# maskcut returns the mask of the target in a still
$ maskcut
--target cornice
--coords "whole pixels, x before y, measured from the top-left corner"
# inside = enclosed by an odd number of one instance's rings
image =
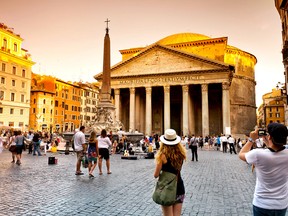
[[[175,76],[179,75],[194,74],[214,73],[224,72],[231,73],[232,73],[231,70],[227,69],[215,69],[213,70],[202,70],[184,71],[170,72],[150,74],[137,75],[133,75],[115,76],[111,76],[111,80],[115,79],[119,79],[136,78],[134,77],[140,78],[151,77],[152,74],[154,76],[152,77],[167,76]],[[102,80],[102,74],[96,79],[100,81]]]
[[[247,80],[253,82],[256,86],[257,82],[255,80],[249,77],[239,75],[235,75],[234,73],[233,78]]]
[[[10,58],[15,59],[25,62],[26,64],[30,64],[32,66],[37,62],[30,61],[32,60],[26,59],[26,58],[22,56],[18,56],[14,54],[12,54],[6,51],[2,51],[0,48],[0,56],[3,55],[3,56],[7,55],[9,59]]]
[[[246,104],[240,103],[231,103],[230,106],[237,106],[248,107],[252,108],[257,109],[257,106],[253,105]]]
[[[229,38],[225,37],[221,37],[219,38],[214,38],[202,40],[187,42],[183,42],[175,44],[168,44],[164,46],[168,46],[173,48],[186,47],[194,46],[205,45],[212,44],[223,43],[223,42],[227,44],[227,39]]]

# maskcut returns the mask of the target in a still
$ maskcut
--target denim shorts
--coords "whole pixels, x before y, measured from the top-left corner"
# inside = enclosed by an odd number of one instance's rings
[[[285,216],[286,214],[287,208],[281,210],[265,209],[257,207],[253,205],[253,215],[256,216]]]

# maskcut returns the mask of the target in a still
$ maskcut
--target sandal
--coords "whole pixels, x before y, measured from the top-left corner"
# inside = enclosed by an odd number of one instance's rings
[[[102,175],[104,173],[100,172],[99,171],[99,175]]]
[[[108,174],[112,174],[112,172],[110,171],[108,172],[106,173]]]
[[[89,174],[89,178],[94,178],[94,175],[93,174]]]

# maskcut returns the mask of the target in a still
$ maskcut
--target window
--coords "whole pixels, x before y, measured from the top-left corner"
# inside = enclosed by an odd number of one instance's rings
[[[68,110],[68,105],[65,105],[65,110]]]
[[[58,115],[58,110],[55,110],[55,115]]]
[[[23,68],[22,73],[22,77],[25,77],[26,73],[26,72]]]
[[[16,81],[14,80],[12,80],[12,86],[15,86],[16,85]]]
[[[14,109],[12,107],[10,110],[10,114],[14,114]]]
[[[6,50],[7,46],[7,39],[4,38],[3,41],[3,46]]]
[[[56,99],[55,103],[55,107],[58,107],[58,101]]]
[[[0,124],[0,126],[4,125],[4,122],[1,121]]]
[[[33,103],[36,104],[36,99],[35,100],[34,98]]]
[[[279,105],[279,101],[276,101],[276,104]]]
[[[23,94],[21,94],[21,102],[24,102],[25,100],[25,95]]]
[[[44,104],[46,104],[46,100],[44,98],[43,103]]]
[[[9,126],[12,127],[14,127],[14,122],[9,122]]]
[[[6,64],[4,63],[2,63],[2,71],[6,71]]]
[[[15,76],[16,74],[16,67],[14,65],[13,68],[12,72]]]
[[[1,77],[1,84],[5,84],[5,78],[3,77]]]
[[[14,43],[14,51],[17,52],[17,45],[18,44]]]
[[[23,109],[20,109],[20,115],[23,115],[24,111]]]
[[[11,101],[14,101],[15,99],[15,93],[11,93]]]
[[[43,113],[45,114],[45,110],[46,111],[44,107],[43,109]]]
[[[3,108],[1,106],[0,108],[0,114],[4,113],[3,112]]]
[[[0,91],[0,100],[3,100],[4,98],[4,91]]]
[[[270,112],[272,112],[272,108],[271,107],[269,108]]]
[[[24,125],[24,123],[23,122],[19,122],[19,127],[23,127]]]
[[[276,118],[280,118],[280,113],[276,113]]]
[[[33,107],[33,113],[37,112],[36,111],[35,107],[34,109]]]
[[[269,115],[270,119],[272,117],[272,113],[270,113]]]
[[[22,88],[25,88],[25,82],[22,82]]]

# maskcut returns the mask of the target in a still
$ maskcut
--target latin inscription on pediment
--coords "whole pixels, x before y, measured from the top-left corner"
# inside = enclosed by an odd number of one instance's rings
[[[149,84],[160,83],[177,82],[183,82],[193,80],[201,80],[205,79],[205,76],[185,76],[181,77],[159,77],[143,79],[139,78],[137,79],[121,80],[120,79],[119,84],[144,84],[151,83]]]

